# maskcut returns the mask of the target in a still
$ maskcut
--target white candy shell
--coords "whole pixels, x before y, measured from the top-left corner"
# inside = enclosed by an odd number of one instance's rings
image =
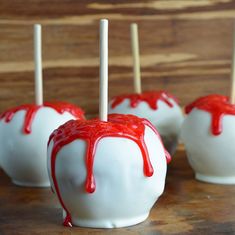
[[[72,219],[72,224],[77,226],[97,228],[112,228],[130,226],[142,222],[148,217],[150,210],[158,198],[163,192],[164,188],[167,164],[164,149],[158,136],[148,127],[146,127],[144,139],[148,150],[150,159],[154,169],[154,173],[152,177],[145,177],[143,169],[143,162],[142,155],[136,143],[129,139],[124,138],[106,137],[100,140],[97,146],[94,163],[94,175],[96,182],[96,189],[94,193],[90,194],[85,191],[85,186],[86,172],[85,161],[86,143],[82,140],[76,140],[65,146],[58,152],[55,165],[56,178],[63,201],[71,215]],[[55,190],[51,175],[51,153],[53,145],[52,140],[48,149],[48,169],[52,186]],[[66,213],[63,213],[64,218]]]
[[[196,179],[206,182],[212,183],[223,184],[235,184],[235,146],[234,142],[235,138],[235,116],[231,115],[225,115],[222,119],[223,130],[221,134],[215,137],[211,132],[211,116],[208,112],[194,108],[185,119],[185,120],[182,126],[182,130],[181,135],[186,149],[189,162],[196,174]]]
[[[180,130],[184,117],[180,107],[172,98],[168,98],[173,105],[173,107],[169,107],[166,103],[160,100],[156,102],[158,102],[158,109],[156,110],[151,109],[147,103],[142,100],[135,109],[130,106],[130,100],[126,99],[121,103],[114,108],[111,107],[112,99],[109,103],[109,113],[132,114],[144,118],[148,119],[156,128],[161,136],[165,147],[172,156],[175,152],[178,144],[178,139],[180,132]]]
[[[69,120],[74,119],[74,116],[67,112],[60,114],[51,108],[47,107],[42,107],[37,111],[32,124],[32,132],[28,134],[23,133],[23,126],[25,115],[25,111],[23,110],[16,113],[11,121],[7,123],[3,120],[0,121],[0,151],[1,165],[3,169],[15,184],[22,186],[45,187],[50,186],[47,170],[47,142],[52,131]]]

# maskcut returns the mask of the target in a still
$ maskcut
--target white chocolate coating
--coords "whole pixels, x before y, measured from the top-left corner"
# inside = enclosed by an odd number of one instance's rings
[[[203,181],[212,183],[225,184],[235,184],[235,146],[234,142],[235,138],[235,116],[231,115],[225,115],[222,119],[223,130],[221,134],[215,137],[211,132],[211,116],[208,112],[194,108],[185,119],[182,128],[181,136],[185,146],[189,162],[196,174],[196,179]]]
[[[51,108],[47,107],[42,107],[37,111],[32,124],[32,132],[28,134],[23,133],[23,126],[25,115],[25,110],[18,111],[9,123],[7,123],[3,120],[0,121],[0,145],[1,143],[0,151],[1,165],[3,169],[15,184],[23,186],[45,187],[50,186],[47,170],[47,142],[52,131],[69,120],[74,119],[74,116],[67,112],[60,114]]]
[[[65,204],[72,217],[72,224],[77,226],[99,228],[113,228],[133,225],[142,222],[148,217],[150,210],[158,198],[163,193],[167,166],[164,149],[158,136],[148,127],[146,127],[144,139],[147,147],[152,165],[154,169],[154,173],[152,177],[145,177],[143,169],[143,159],[138,145],[130,139],[114,137],[106,137],[101,139],[97,146],[97,150],[94,157],[94,175],[96,183],[96,189],[94,193],[90,194],[85,191],[86,168],[85,163],[86,142],[78,139],[65,146],[58,152],[55,165],[55,171],[60,193]],[[48,169],[52,186],[55,190],[51,176],[51,153],[53,145],[53,141],[50,142],[48,150]]]
[[[173,99],[169,98],[170,101],[173,105],[173,107],[169,107],[167,104],[160,100],[156,102],[158,102],[158,109],[156,110],[151,109],[147,103],[143,101],[140,102],[136,108],[131,108],[129,99],[126,99],[121,103],[114,108],[111,107],[112,99],[109,103],[109,113],[132,114],[147,119],[155,126],[162,138],[164,145],[170,154],[173,155],[176,150],[178,142],[178,138],[180,131],[181,126],[184,118],[181,108],[179,106]]]

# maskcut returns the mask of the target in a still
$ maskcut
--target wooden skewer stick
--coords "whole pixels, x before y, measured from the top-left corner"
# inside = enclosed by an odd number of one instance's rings
[[[138,26],[136,23],[132,23],[130,27],[131,31],[131,44],[132,50],[133,64],[134,82],[134,88],[135,92],[140,94],[141,92],[141,83],[140,66],[139,51],[139,47],[138,30]]]
[[[41,25],[39,24],[35,24],[34,27],[34,54],[35,72],[35,101],[36,105],[43,105],[43,93],[42,74],[42,60],[41,41]]]
[[[233,47],[232,62],[232,66],[231,70],[232,68],[231,75],[231,83],[230,98],[230,102],[231,104],[235,104],[235,28],[234,26],[233,39]]]
[[[101,121],[107,121],[108,111],[108,20],[106,19],[101,19],[100,22],[100,85],[99,104],[99,117]]]

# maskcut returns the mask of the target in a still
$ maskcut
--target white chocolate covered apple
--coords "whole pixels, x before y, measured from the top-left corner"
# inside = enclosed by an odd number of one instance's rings
[[[234,142],[235,138],[235,105],[230,104],[227,97],[218,95],[212,95],[204,97],[198,99],[186,107],[186,112],[188,114],[182,126],[182,139],[185,145],[189,162],[196,174],[196,179],[210,183],[227,184],[235,184],[235,146]]]
[[[0,141],[1,145],[0,147],[1,165],[3,169],[15,184],[25,186],[34,186],[39,187],[50,186],[47,170],[47,144],[50,134],[59,126],[72,119],[83,119],[83,111],[79,108],[71,104],[63,102],[58,102],[56,103],[46,103],[42,106],[34,105],[34,104],[18,106],[5,112],[1,115],[0,126]]]
[[[150,210],[158,198],[163,193],[167,166],[167,160],[170,161],[170,156],[164,148],[159,135],[153,126],[146,119],[142,119],[132,115],[112,114],[108,116],[108,122],[97,120],[99,119],[87,120],[72,120],[57,129],[50,137],[48,149],[48,170],[53,190],[56,194],[63,209],[64,225],[69,226],[75,225],[84,227],[109,228],[128,226],[142,222],[148,217]]]
[[[113,113],[132,114],[144,118],[148,119],[157,129],[160,134],[163,141],[164,145],[170,154],[172,154],[175,152],[178,142],[178,138],[180,131],[181,125],[184,118],[181,109],[178,104],[176,99],[171,95],[163,91],[154,91],[150,92],[144,92],[140,94],[121,95],[113,98],[109,103],[109,113]]]

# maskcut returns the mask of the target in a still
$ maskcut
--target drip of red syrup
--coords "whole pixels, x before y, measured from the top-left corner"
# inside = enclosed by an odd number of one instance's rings
[[[52,109],[53,109],[60,114],[63,114],[64,112],[68,112],[76,118],[79,119],[84,119],[84,114],[83,110],[76,106],[72,104],[65,102],[45,102],[43,105],[39,106],[35,104],[27,104],[19,106],[16,107],[8,110],[0,115],[0,119],[4,119],[7,123],[11,121],[16,113],[23,110],[26,112],[24,121],[23,126],[23,133],[26,134],[30,134],[32,130],[31,129],[34,118],[38,110],[43,107],[48,107]]]
[[[66,212],[66,216],[63,224],[66,226],[71,226],[72,223],[70,214],[63,201],[59,190],[58,183],[56,179],[55,171],[56,157],[58,152],[66,145],[72,142],[77,139],[82,139],[87,142],[86,161],[87,174],[85,184],[85,189],[87,193],[94,193],[95,189],[96,189],[95,178],[93,174],[93,168],[94,158],[96,151],[97,145],[100,140],[105,137],[120,137],[127,138],[133,141],[137,144],[141,151],[143,160],[143,169],[145,176],[150,177],[153,175],[154,171],[152,165],[150,161],[146,144],[144,138],[145,126],[149,127],[156,133],[160,140],[161,139],[158,133],[154,127],[150,122],[145,119],[137,117],[133,115],[113,114],[109,114],[108,117],[108,122],[104,122],[97,119],[87,120],[72,120],[66,123],[53,132],[49,139],[48,146],[53,139],[53,146],[51,156],[51,174],[55,189],[61,205]],[[171,158],[170,154],[165,150],[165,152],[167,163],[170,162]]]
[[[195,108],[209,112],[211,115],[211,131],[213,135],[220,135],[222,132],[223,128],[222,124],[222,120],[224,115],[235,115],[235,105],[230,104],[229,101],[228,97],[220,95],[208,95],[210,96],[201,97],[185,107],[185,111],[187,114],[189,113]]]
[[[122,95],[114,97],[111,105],[111,109],[112,107],[113,109],[120,104],[126,99],[129,99],[130,101],[130,107],[134,108],[137,107],[140,102],[142,102],[142,101],[147,103],[151,109],[156,110],[157,110],[158,106],[158,101],[160,100],[167,104],[169,107],[173,107],[173,102],[169,99],[173,99],[177,104],[178,102],[178,101],[175,97],[164,91],[148,91],[140,94],[136,94]]]
[[[191,103],[186,106],[185,108],[185,112],[186,114],[190,113],[192,109],[201,104],[209,102],[228,102],[229,100],[227,96],[220,95],[216,94],[211,94],[213,95],[209,95],[202,97],[200,97]]]

